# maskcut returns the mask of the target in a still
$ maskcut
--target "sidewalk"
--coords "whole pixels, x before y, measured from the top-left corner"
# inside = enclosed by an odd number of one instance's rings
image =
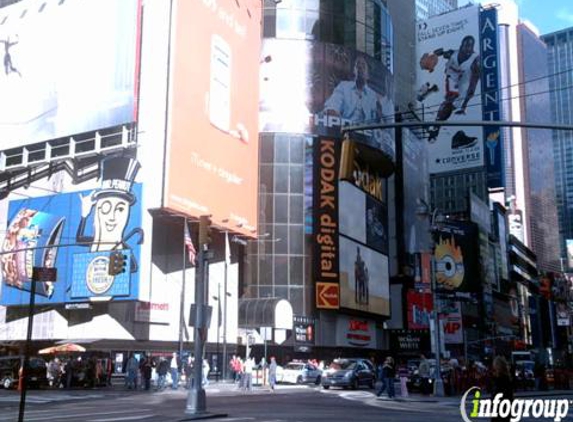
[[[386,396],[377,397],[380,400],[391,400],[399,402],[426,402],[430,403],[443,402],[459,402],[462,396],[462,395],[447,396],[441,397],[433,396],[435,395],[426,396],[416,393],[410,393],[408,397],[405,398],[401,397],[398,390],[394,399],[390,399]],[[547,397],[558,397],[573,396],[573,390],[550,390],[546,391],[519,391],[514,393],[514,398]],[[486,393],[481,397],[486,398],[490,398],[490,393]]]

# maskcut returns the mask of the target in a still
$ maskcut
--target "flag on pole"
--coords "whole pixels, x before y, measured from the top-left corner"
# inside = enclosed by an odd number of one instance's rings
[[[228,266],[229,265],[231,264],[231,250],[229,240],[228,231],[226,231],[225,234],[225,262]]]
[[[189,262],[194,265],[196,264],[196,257],[197,253],[191,238],[190,232],[188,227],[187,220],[185,220],[184,225],[184,239],[186,250],[187,248]]]

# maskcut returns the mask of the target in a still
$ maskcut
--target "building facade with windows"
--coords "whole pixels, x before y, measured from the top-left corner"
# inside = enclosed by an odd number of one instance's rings
[[[283,297],[291,303],[295,317],[311,321],[316,332],[311,345],[294,342],[295,351],[304,349],[327,355],[343,348],[349,353],[385,348],[382,321],[389,316],[389,243],[389,201],[388,184],[376,167],[360,169],[364,178],[372,181],[373,190],[356,180],[352,182],[338,181],[342,143],[340,128],[346,124],[393,119],[393,98],[394,36],[392,20],[385,2],[377,0],[339,1],[299,1],[265,2],[263,40],[261,59],[259,202],[259,233],[262,237],[248,244],[245,276],[241,285],[242,299]],[[364,141],[383,154],[389,164],[393,157],[393,136],[387,132],[375,131],[365,135]],[[358,232],[350,232],[350,212]],[[367,233],[367,220],[378,232]]]
[[[571,54],[573,47],[573,29],[569,28],[554,33],[542,35],[541,38],[547,45],[549,85],[551,120],[557,124],[571,124],[573,116],[570,106],[573,96],[573,91],[567,87],[571,85],[571,75],[569,70],[573,65]],[[567,239],[573,239],[573,172],[571,168],[571,159],[573,148],[571,140],[573,135],[566,131],[553,131],[553,152],[555,167],[555,184],[560,233],[560,257],[567,258],[566,245]],[[567,267],[571,268],[572,264],[568,262]]]

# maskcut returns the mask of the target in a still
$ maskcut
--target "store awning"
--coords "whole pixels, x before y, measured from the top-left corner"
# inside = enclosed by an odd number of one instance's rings
[[[253,329],[257,329],[261,327],[269,327],[281,329],[292,329],[293,323],[293,310],[289,301],[281,298],[252,298],[239,300],[238,322],[239,328]]]

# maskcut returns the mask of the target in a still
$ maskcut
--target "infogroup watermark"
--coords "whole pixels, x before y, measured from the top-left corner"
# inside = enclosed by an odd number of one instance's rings
[[[493,397],[488,399],[482,398],[480,387],[472,387],[464,393],[461,400],[460,407],[460,412],[464,422],[476,422],[483,418],[488,419],[498,417],[505,418],[510,417],[511,422],[518,422],[523,418],[535,418],[551,420],[558,422],[562,421],[568,414],[571,400],[565,399],[529,398],[525,399],[515,398],[513,400],[505,399],[501,393],[497,394]],[[469,413],[468,415],[467,404],[468,396],[470,401]],[[473,391],[473,397],[470,395]]]

